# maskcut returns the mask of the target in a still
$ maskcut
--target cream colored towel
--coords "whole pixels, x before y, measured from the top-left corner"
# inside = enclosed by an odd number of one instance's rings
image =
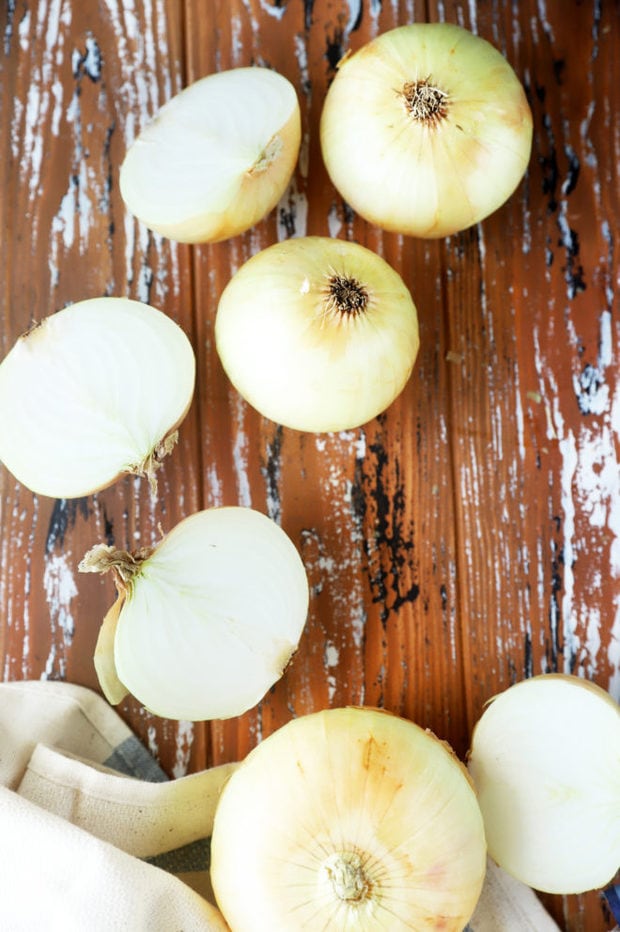
[[[170,781],[109,704],[95,693],[82,687],[56,682],[27,681],[0,685],[0,929],[4,932],[123,932],[178,932],[222,930],[229,928],[210,900],[209,844],[216,800],[233,764]]]
[[[115,711],[97,693],[61,682],[26,681],[0,685],[0,931],[7,932],[183,932],[224,930],[228,928],[215,906],[209,879],[210,837],[219,793],[236,764],[229,764],[170,781]],[[467,932],[559,932],[533,892],[489,863],[485,888]]]

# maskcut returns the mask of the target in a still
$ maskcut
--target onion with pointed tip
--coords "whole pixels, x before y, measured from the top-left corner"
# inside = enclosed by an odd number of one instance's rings
[[[129,692],[153,713],[166,718],[196,721],[237,717],[258,703],[283,673],[299,643],[308,612],[309,590],[305,570],[298,552],[288,535],[272,520],[252,508],[231,506],[203,510],[184,519],[155,546],[130,553],[105,545],[97,545],[84,557],[79,567],[82,572],[113,572],[119,595],[102,624],[95,656],[95,665],[104,695],[115,705]]]

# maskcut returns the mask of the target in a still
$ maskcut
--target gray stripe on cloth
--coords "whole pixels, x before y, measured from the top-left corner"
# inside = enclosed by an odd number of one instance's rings
[[[126,775],[135,777],[150,782],[165,782],[169,779],[164,771],[136,737],[132,735],[126,738],[121,744],[117,746],[109,757],[103,762],[104,766],[108,767]]]
[[[173,874],[208,871],[210,864],[210,854],[211,838],[204,838],[160,854],[142,858],[146,862]]]

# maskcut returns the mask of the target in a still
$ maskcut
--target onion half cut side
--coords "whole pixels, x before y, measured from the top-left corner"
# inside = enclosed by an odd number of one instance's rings
[[[149,228],[162,235],[181,242],[193,243],[221,241],[247,230],[268,214],[282,197],[295,169],[301,140],[301,120],[298,99],[293,85],[279,73],[264,67],[246,67],[211,74],[194,82],[167,102],[131,145],[120,168],[120,191],[127,208]]]
[[[620,707],[603,689],[578,677],[561,674],[545,674],[518,683],[492,699],[474,729],[468,767],[477,788],[491,857],[506,871],[538,891],[556,894],[581,893],[604,886],[612,879],[620,864]]]
[[[47,317],[19,338],[0,365],[0,459],[18,481],[35,493],[58,498],[77,498],[107,487],[125,473],[143,475],[154,481],[155,471],[176,440],[176,430],[187,413],[193,397],[196,365],[193,347],[182,329],[164,313],[144,303],[124,298],[104,297],[77,302]]]
[[[105,696],[115,705],[129,692],[152,712],[164,718],[194,721],[231,718],[255,706],[280,678],[297,648],[307,618],[309,594],[306,572],[296,547],[282,528],[264,514],[247,507],[229,506],[203,510],[182,520],[156,546],[129,553],[106,545],[97,545],[81,560],[80,572],[113,572],[119,595],[101,628],[94,661]]]

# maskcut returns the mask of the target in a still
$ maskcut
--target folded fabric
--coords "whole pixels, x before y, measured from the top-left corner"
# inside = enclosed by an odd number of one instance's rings
[[[234,765],[225,765],[165,783],[150,783],[117,774],[106,768],[95,766],[67,753],[37,744],[16,793],[131,855],[174,873],[207,899],[214,901],[209,878],[210,842],[217,799]]]
[[[559,932],[559,927],[547,912],[533,890],[509,875],[489,859],[483,890],[475,912],[468,926],[469,932]]]
[[[159,932],[224,930],[228,927],[213,903],[209,879],[209,844],[217,796],[234,764],[171,781],[118,715],[98,694],[79,686],[51,681],[27,681],[0,684],[0,845],[0,928],[5,932],[49,930],[103,932]]]
[[[172,932],[176,930],[187,932],[214,932],[228,928],[218,911],[209,902],[171,874],[131,856],[59,817],[46,811],[4,787],[0,787],[0,822],[3,842],[0,848],[0,927],[7,932],[86,932],[148,932]]]
[[[118,771],[150,781],[164,781],[168,777],[115,711],[96,693],[83,687],[58,681],[20,681],[0,684],[0,784],[15,790],[23,775],[36,744],[40,742],[63,749],[96,763],[104,764]]]
[[[27,681],[0,684],[0,828],[3,844],[0,848],[0,929],[15,932],[44,929],[61,932],[184,932],[222,930],[229,928],[216,907],[209,878],[210,838],[219,794],[237,764],[227,764],[171,781],[110,705],[98,694],[79,686],[53,681]],[[557,932],[558,928],[531,889],[511,878],[490,861],[482,896],[466,932]]]

